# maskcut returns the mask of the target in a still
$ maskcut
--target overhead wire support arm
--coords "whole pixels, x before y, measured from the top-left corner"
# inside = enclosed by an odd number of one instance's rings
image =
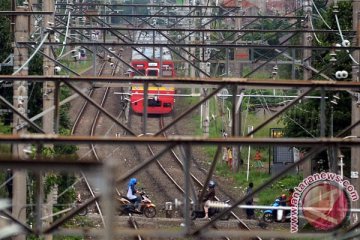
[[[263,16],[255,15],[251,16],[247,15],[245,16],[241,15],[231,16],[223,16],[225,15],[217,16],[210,16],[184,15],[174,15],[160,14],[153,17],[162,18],[170,17],[175,18],[185,18],[183,17],[192,18],[201,18],[208,17],[216,19],[233,18],[268,18],[271,16]],[[149,14],[126,14],[115,13],[110,15],[113,16],[126,17],[145,18],[149,18]],[[280,19],[284,18],[287,19],[302,19],[303,17],[292,16],[288,16],[272,15],[271,17],[273,18]],[[87,14],[86,15],[88,17],[106,17],[109,15],[107,14],[97,14],[89,13]],[[83,14],[81,14],[75,13],[71,15],[74,17],[80,17],[86,16]],[[57,14],[54,16],[61,17],[65,17],[68,15],[62,14]],[[234,10],[229,11],[230,12]]]
[[[274,80],[268,79],[234,78],[227,77],[221,78],[216,77],[206,78],[174,77],[173,78],[163,77],[149,80],[149,78],[145,76],[139,76],[136,78],[122,76],[112,77],[77,76],[73,77],[67,76],[41,76],[33,75],[29,76],[7,75],[1,75],[1,79],[7,81],[17,81],[21,80],[26,81],[37,81],[41,82],[46,81],[60,81],[83,82],[87,82],[91,81],[104,83],[111,82],[127,83],[131,82],[136,83],[141,83],[144,81],[150,81],[154,83],[171,83],[175,85],[178,84],[198,84],[219,85],[223,86],[228,85],[240,85],[245,88],[249,87],[270,88],[287,88],[320,87],[324,87],[327,89],[341,90],[352,89],[360,89],[360,82],[354,81],[338,81],[316,80],[303,80],[281,79]]]
[[[210,29],[204,28],[206,29],[192,28],[176,28],[172,27],[166,28],[156,27],[156,31],[163,32],[190,32],[188,31],[195,32],[213,32],[220,33],[218,32],[237,33],[255,33],[253,32],[261,33],[293,33],[308,32],[308,30],[298,29],[273,29],[275,30],[269,29],[216,29],[212,28]],[[102,20],[99,19],[109,27],[96,26],[88,27],[77,26],[73,27],[69,27],[68,29],[73,30],[97,30],[108,31],[112,30],[125,31],[146,31],[153,30],[148,28],[138,27],[133,27],[129,28],[123,27],[111,27]],[[336,33],[336,30],[311,30],[310,32],[317,33]],[[54,30],[64,30],[67,28],[63,26],[54,27]],[[354,33],[354,31],[349,30],[348,33]]]
[[[334,49],[334,47],[322,46],[317,46],[295,45],[272,45],[250,44],[230,44],[226,43],[226,44],[211,43],[206,47],[219,48],[249,48],[268,49],[272,49],[276,48],[281,49],[304,49],[321,50],[325,50]],[[75,46],[79,45],[90,46],[104,46],[102,47],[109,46],[122,46],[145,47],[152,47],[154,46],[166,48],[167,47],[191,47],[195,48],[204,47],[204,44],[197,44],[175,43],[171,44],[167,43],[112,43],[95,43],[90,41],[88,42],[75,42],[67,43],[68,46]],[[20,41],[16,43],[20,45],[27,44],[35,44],[35,41]],[[48,45],[59,46],[63,43],[46,42],[42,45]],[[351,46],[346,49],[353,51],[356,50],[360,50],[360,47],[355,46]]]
[[[74,6],[74,8],[80,8],[84,6],[106,6],[110,8],[113,7],[155,7],[174,8],[184,8],[188,9],[197,8],[210,8],[225,9],[221,6],[217,6],[211,5],[210,6],[204,5],[195,5],[197,6],[182,4],[184,5],[174,4],[134,4],[130,3],[122,4],[115,4],[117,3],[111,4],[96,3],[82,2],[84,3],[79,3]],[[56,6],[67,5],[69,4],[67,3],[60,3],[60,2],[55,4]],[[233,8],[237,8],[241,9],[243,7],[230,7]]]

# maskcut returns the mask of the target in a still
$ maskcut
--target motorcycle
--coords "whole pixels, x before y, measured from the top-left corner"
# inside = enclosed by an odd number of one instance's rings
[[[200,205],[195,206],[195,208],[191,213],[191,219],[194,220],[197,218],[204,218],[205,216],[205,212],[203,206],[203,204],[198,204]],[[217,215],[222,211],[218,208],[209,208],[208,213],[209,218],[215,217]],[[228,213],[226,214],[219,219],[223,220],[229,220],[231,216],[231,213]],[[231,201],[229,200],[228,200],[224,202],[227,204]]]
[[[147,218],[151,218],[155,217],[156,213],[156,207],[151,201],[146,193],[142,190],[143,191],[140,191],[141,200],[140,207],[140,212],[136,209],[134,204],[127,198],[123,196],[121,196],[117,198],[119,205],[118,209],[119,211],[119,215],[132,214],[142,214],[146,216]]]
[[[275,222],[273,221],[279,222],[284,221],[282,220],[289,221],[290,219],[290,212],[287,213],[287,211],[282,209],[266,209],[263,214],[263,218],[264,222],[269,223]],[[281,206],[281,203],[279,199],[276,199],[274,203],[272,205],[273,207],[277,207]],[[283,219],[284,214],[286,214],[285,219]]]

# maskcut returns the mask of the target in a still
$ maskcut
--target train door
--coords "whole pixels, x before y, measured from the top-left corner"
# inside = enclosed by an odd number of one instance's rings
[[[150,95],[148,99],[148,106],[151,107],[161,107],[161,102],[159,96],[159,89],[158,87],[154,89],[153,87],[150,87],[149,91]],[[157,68],[149,68],[147,69],[146,70],[146,76],[155,77],[159,76],[159,69]]]
[[[155,76],[153,77],[159,76],[159,69],[157,68],[150,68],[146,69],[146,76]]]

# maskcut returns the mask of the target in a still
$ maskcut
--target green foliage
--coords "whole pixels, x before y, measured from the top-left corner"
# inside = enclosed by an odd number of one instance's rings
[[[11,127],[8,125],[4,125],[4,123],[0,121],[0,133],[5,134],[11,134]]]
[[[29,63],[29,75],[42,75],[43,73],[43,56],[38,54],[36,55],[35,55]],[[29,56],[33,54],[33,52],[29,52]]]
[[[4,16],[0,16],[0,62],[4,61],[12,52],[12,48],[11,45],[12,39],[10,31],[10,21],[9,17]],[[4,0],[0,1],[0,11],[9,11],[11,8],[10,0]],[[11,67],[3,67],[0,72],[0,74],[7,74],[11,73],[12,69]]]
[[[320,119],[321,110],[320,109],[320,99],[307,99],[298,104],[281,117],[285,125],[285,136],[290,137],[320,137],[321,129],[324,128],[325,132],[325,136],[335,135],[351,124],[351,95],[343,90],[342,92],[326,92],[325,115],[326,122],[325,126],[321,126]],[[335,75],[336,71],[341,71],[346,70],[349,74],[348,80],[352,78],[351,74],[352,70],[352,61],[348,53],[344,50],[336,51],[336,64],[330,63],[330,51],[312,51],[313,56],[312,65],[322,73],[335,79]],[[339,10],[337,14],[340,26],[343,34],[343,38],[351,40],[353,37],[351,32],[346,30],[352,30],[352,5],[351,1],[338,1]],[[324,32],[316,35],[319,42],[314,39],[313,44],[320,46],[331,46],[342,43],[342,38],[339,34]],[[326,7],[321,1],[317,1],[317,5],[326,23],[333,29],[338,29],[334,12],[332,7]],[[314,167],[314,169],[327,169],[328,165],[327,161],[328,157],[325,151],[316,157],[318,158],[325,159],[325,163]],[[314,29],[328,29],[323,20],[319,18],[314,18]],[[334,100],[334,95],[338,96],[337,104],[332,104],[331,101]],[[324,79],[314,73],[313,79]],[[320,91],[315,91],[312,95],[321,96]],[[345,159],[349,159],[347,156]],[[341,79],[336,80],[341,81]]]
[[[63,144],[61,145],[54,145],[54,149],[57,156],[66,156],[67,160],[76,160],[77,158],[76,152],[78,149],[79,148],[75,145],[67,144],[68,145]],[[71,134],[70,130],[65,128],[60,128],[59,133],[60,135],[65,136],[70,136]]]
[[[262,43],[267,43],[270,45],[280,45],[280,40],[286,33],[258,32],[254,32],[243,37],[244,40],[253,42]],[[274,19],[267,18],[263,18],[256,22],[253,27],[254,29],[263,30],[272,30],[287,29],[289,26],[289,22],[283,19],[273,18]],[[267,49],[254,49],[254,57],[258,59],[267,59],[277,55],[276,51]]]
[[[272,184],[264,189],[258,194],[255,196],[258,200],[257,204],[262,205],[271,205],[277,197],[284,193],[284,194],[288,194],[288,189],[295,187],[303,180],[301,175],[295,175],[287,175],[276,181]],[[235,180],[235,186],[241,189],[245,192],[249,182],[254,182],[254,189],[255,189],[265,182],[272,177],[266,172],[261,172],[253,168],[250,169],[249,178],[247,182],[247,174],[246,169],[241,170],[240,172],[236,173],[231,172],[226,164],[219,164],[216,169],[218,174],[222,176],[230,178]]]
[[[54,238],[52,239],[57,240],[80,240],[84,239],[83,237],[79,236],[60,236],[56,235],[52,237]],[[34,235],[27,235],[27,240],[40,240],[44,238],[40,238]]]
[[[63,195],[58,198],[58,204],[65,204],[71,202],[73,202],[76,196],[75,190],[72,186],[72,188],[68,188],[75,182],[76,178],[73,174],[66,173],[68,174],[59,174],[58,178],[57,176],[58,192],[60,193],[64,193],[62,192],[66,191]]]
[[[323,73],[330,76],[334,77],[335,72],[341,70],[345,70],[351,73],[351,60],[348,53],[344,50],[336,51],[336,56],[337,62],[333,66],[329,61],[331,56],[329,51],[314,52],[314,61],[311,63],[318,69],[324,69]],[[340,1],[338,3],[339,11],[337,15],[343,36],[344,40],[345,39],[351,40],[353,36],[352,37],[352,33],[346,31],[352,30],[352,5],[351,1]],[[320,19],[313,21],[317,28],[324,29],[328,29],[327,24],[333,29],[338,29],[335,16],[332,7],[328,7],[327,9],[320,9],[325,22]],[[320,43],[314,40],[314,45],[325,46],[333,46],[336,44],[342,44],[342,38],[339,34],[329,33],[322,33],[317,35],[318,40],[319,38]]]
[[[57,174],[53,173],[49,173],[46,175],[45,182],[45,193],[46,195],[50,193],[51,190],[54,186],[58,185],[58,178],[59,176]]]
[[[0,198],[7,198],[8,196],[8,194],[5,187],[1,188],[0,189]],[[1,171],[0,172],[0,182],[3,183],[6,181],[6,169]]]

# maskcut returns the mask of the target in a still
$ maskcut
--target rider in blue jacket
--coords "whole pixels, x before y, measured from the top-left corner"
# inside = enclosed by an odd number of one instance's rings
[[[135,209],[140,212],[140,208],[141,198],[135,194],[139,193],[138,192],[138,191],[135,186],[136,186],[137,182],[137,179],[135,178],[131,178],[128,184],[127,193],[127,197],[133,204],[134,202]]]

